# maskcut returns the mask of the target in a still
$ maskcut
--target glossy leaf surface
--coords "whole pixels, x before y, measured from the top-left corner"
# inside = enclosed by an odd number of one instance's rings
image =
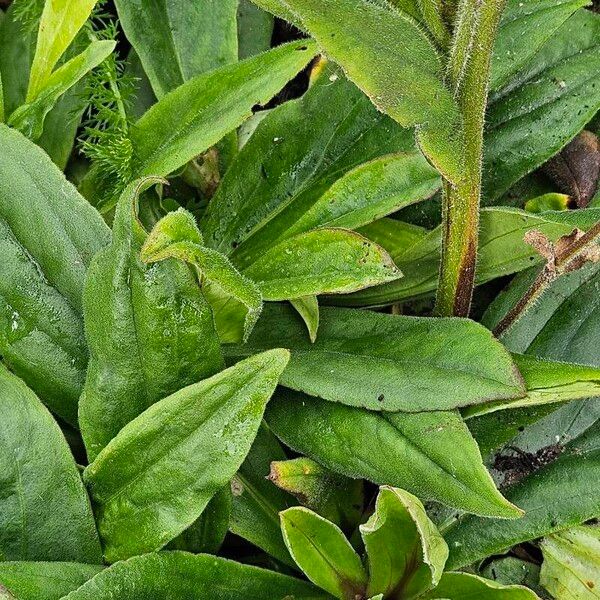
[[[509,355],[487,330],[472,321],[453,319],[433,319],[386,315],[363,311],[329,308],[321,309],[320,334],[315,343],[311,343],[299,318],[289,306],[267,306],[247,345],[224,348],[230,356],[242,356],[273,347],[285,346],[292,351],[292,359],[281,380],[282,385],[332,401],[378,411],[402,411],[413,412],[438,410],[483,403],[501,399],[522,397],[524,393],[523,383]]]
[[[0,263],[0,352],[5,363],[30,386],[49,407],[72,425],[77,425],[77,403],[84,382],[88,353],[83,330],[82,299],[85,274],[93,256],[110,241],[110,232],[98,213],[81,197],[44,152],[19,133],[0,124],[0,140],[3,150],[0,157],[0,239],[2,259]]]
[[[112,243],[95,257],[87,277],[84,299],[87,339],[90,350],[90,360],[84,392],[80,402],[79,419],[89,458],[93,459],[123,427],[155,402],[185,386],[216,373],[223,365],[217,336],[214,330],[211,311],[187,265],[172,261],[151,265],[144,264],[138,256],[148,236],[136,217],[138,197],[146,187],[156,183],[157,179],[144,179],[131,184],[120,199],[114,221]]]
[[[291,555],[309,579],[318,586],[341,600],[352,600],[363,595],[367,582],[367,576],[360,558],[342,532],[337,526],[305,507],[294,507],[281,513],[281,525],[285,541]]]
[[[0,558],[11,561],[84,561],[97,564],[101,562],[100,546],[90,505],[73,457],[56,422],[32,391],[17,377],[0,364],[0,419],[3,425],[0,440],[1,481],[2,494],[0,498]]]
[[[246,600],[284,600],[291,597],[297,600],[327,600],[328,596],[307,582],[269,571],[208,555],[195,555],[179,552],[169,552],[139,556],[120,562],[105,570],[79,589],[66,596],[64,600],[113,600],[118,589],[119,600],[153,600],[157,598],[168,598],[172,600],[203,600],[208,597],[216,597],[220,600],[238,600],[242,597]]]
[[[372,412],[325,401],[290,391],[277,392],[267,411],[266,418],[276,435],[295,451],[305,454],[330,469],[350,477],[364,478],[382,485],[390,485],[406,489],[424,499],[430,499],[474,513],[508,518],[520,516],[520,512],[501,496],[484,466],[478,448],[459,415],[454,412],[434,412],[417,414]]]
[[[94,504],[99,531],[104,543],[105,557],[110,562],[161,548],[195,521],[211,499],[233,476],[244,460],[256,435],[265,407],[290,356],[283,350],[273,350],[242,362],[208,379],[183,389],[155,404],[123,428],[85,471],[84,477]]]
[[[255,282],[266,300],[272,301],[293,299],[326,293],[346,293],[398,279],[402,275],[387,252],[382,248],[358,234],[349,230],[321,228],[287,239],[269,250],[255,262],[244,270],[244,274]]]

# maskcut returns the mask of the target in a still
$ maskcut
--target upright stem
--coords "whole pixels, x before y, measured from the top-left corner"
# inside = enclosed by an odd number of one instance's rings
[[[468,316],[470,309],[474,286],[477,256],[480,200],[482,175],[483,136],[485,113],[487,102],[491,58],[497,27],[506,0],[462,0],[459,7],[448,71],[448,78],[455,91],[456,98],[462,113],[465,140],[464,155],[464,171],[462,179],[454,185],[446,181],[443,188],[442,230],[443,238],[440,277],[435,311],[442,316]]]

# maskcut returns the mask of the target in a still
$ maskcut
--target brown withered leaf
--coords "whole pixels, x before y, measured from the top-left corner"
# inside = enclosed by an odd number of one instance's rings
[[[600,175],[600,145],[598,136],[589,131],[583,131],[570,142],[563,150],[544,165],[543,170],[558,187],[560,191],[571,196],[577,207],[582,208],[587,206],[596,192]]]

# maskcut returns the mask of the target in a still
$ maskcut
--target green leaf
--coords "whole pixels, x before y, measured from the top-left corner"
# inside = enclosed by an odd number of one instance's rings
[[[338,527],[312,511],[303,507],[293,507],[281,513],[281,525],[285,542],[294,560],[311,581],[337,598],[344,600],[353,600],[357,597],[363,597],[367,583],[367,576],[360,558]]]
[[[350,477],[367,479],[381,485],[390,485],[408,490],[423,499],[434,500],[469,512],[507,518],[519,516],[521,512],[501,496],[484,466],[477,445],[457,412],[401,413],[377,413],[321,400],[290,391],[277,392],[267,411],[266,418],[276,435],[292,449],[310,457],[332,470]]]
[[[295,459],[275,461],[271,462],[269,480],[280,488],[295,496],[300,503],[345,530],[354,530],[362,516],[364,500],[363,495],[363,481],[347,478],[325,468],[318,463],[306,457],[300,457]]]
[[[565,213],[563,217],[553,212],[533,214],[517,209],[504,207],[483,208],[481,215],[478,260],[476,283],[480,284],[524,270],[542,261],[542,257],[524,240],[525,233],[532,229],[537,229],[553,241],[571,232],[575,225],[588,230],[600,216],[600,211],[593,209]],[[441,225],[408,248],[401,246],[395,253],[392,246],[383,245],[391,252],[392,257],[403,273],[403,279],[385,285],[358,292],[350,296],[335,299],[335,303],[350,306],[378,306],[431,295],[435,292],[438,280],[442,240],[442,230]]]
[[[256,435],[266,405],[288,360],[288,353],[284,350],[273,350],[246,360],[208,379],[187,387],[156,403],[122,429],[84,472],[84,478],[92,498],[107,561],[112,562],[145,552],[158,550],[192,524],[200,515],[214,494],[232,478],[246,456]]]
[[[279,442],[264,422],[260,426],[257,436],[247,457],[232,482],[233,500],[230,528],[233,533],[257,546],[286,565],[296,567],[283,541],[280,524],[279,513],[295,504],[295,499],[268,481],[270,462],[287,458]]]
[[[584,399],[595,396],[600,396],[600,368],[540,359],[526,355],[512,355],[525,382],[527,393],[525,398],[514,401],[509,401],[470,407],[462,411],[463,417],[467,418],[499,410],[522,408]]]
[[[77,589],[90,579],[103,570],[103,566],[98,566],[75,563],[53,562],[0,562],[0,584],[4,585],[18,600],[59,600],[71,592]],[[0,586],[0,598],[4,597],[1,592]]]
[[[509,82],[506,91],[491,97],[486,122],[487,128],[485,150],[483,198],[490,203],[502,195],[513,184],[551,158],[579,133],[600,108],[600,89],[597,83],[600,72],[600,16],[586,10],[580,10],[563,25],[531,60],[528,66]],[[527,35],[522,37],[526,45],[530,43],[531,35],[529,27]]]
[[[509,0],[503,14],[497,34],[492,63],[492,72],[490,86],[491,90],[498,90],[513,76],[525,66],[547,41],[551,40],[563,23],[578,9],[589,4],[589,0]]]
[[[37,94],[34,100],[21,106],[11,114],[8,124],[17,129],[32,140],[37,140],[42,136],[46,117],[62,95],[77,83],[94,68],[100,64],[114,50],[116,43],[112,41],[95,41],[90,44],[85,51],[70,60],[60,67],[49,76],[43,87]]]
[[[116,0],[115,5],[125,34],[140,58],[145,71],[149,78],[154,91],[159,99],[192,78],[213,69],[237,62],[238,52],[236,18],[237,0],[222,0],[218,2],[198,3],[179,0]]]
[[[412,224],[399,221],[393,218],[383,218],[358,229],[357,232],[372,240],[386,249],[392,257],[396,257],[397,261],[401,257],[403,253],[420,241],[429,233],[426,229]]]
[[[84,334],[82,312],[82,296],[85,273],[92,258],[110,239],[110,232],[98,213],[77,193],[43,151],[16,131],[0,124],[0,144],[4,150],[0,156],[0,253],[3,257],[0,266],[0,354],[9,368],[24,380],[51,409],[72,425],[77,425],[77,405],[85,377],[88,353]]]
[[[448,554],[448,547],[433,522],[429,519],[421,502],[414,496],[400,489],[382,486],[377,499],[374,513],[365,524],[360,526],[360,532],[365,544],[369,567],[369,578],[368,595],[381,594],[385,597],[395,597],[411,598],[419,595],[437,585],[441,577]]]
[[[208,245],[226,254],[231,254],[233,261],[245,267],[261,256],[262,252],[284,237],[295,222],[311,209],[335,182],[364,163],[389,154],[405,153],[414,158],[414,134],[409,130],[403,129],[388,117],[378,112],[365,95],[345,78],[340,68],[328,63],[302,98],[284,103],[273,110],[263,119],[250,139],[237,156],[209,205],[201,226]],[[395,198],[407,199],[406,179],[399,178],[395,183],[391,178],[386,181],[386,190],[392,190]],[[365,206],[357,199],[353,205],[338,197],[340,209]],[[414,174],[422,173],[430,183],[431,177],[424,167],[416,167]],[[379,199],[382,206],[387,206],[385,196]]]
[[[293,299],[326,293],[346,293],[394,280],[402,276],[386,251],[355,232],[343,229],[323,228],[304,233],[283,241],[266,252],[257,260],[244,270],[244,274],[256,282],[265,300],[272,301]]]
[[[539,579],[540,569],[539,565],[511,556],[507,556],[491,560],[480,572],[485,578],[490,579],[504,585],[523,585],[535,591],[539,590]]]
[[[88,18],[98,0],[46,0],[39,27],[35,54],[32,64],[26,100],[29,103],[36,99],[48,82],[56,65]]]
[[[318,300],[316,296],[306,296],[290,300],[291,304],[298,312],[307,326],[310,340],[314,343],[317,337],[320,317]]]
[[[238,34],[239,58],[244,59],[268,50],[271,46],[271,42],[274,26],[274,19],[272,15],[251,3],[250,0],[240,0],[237,14]]]
[[[205,553],[210,554],[216,554],[222,545],[229,528],[232,505],[232,494],[230,482],[212,497],[200,517],[187,529],[170,543],[167,548],[173,550],[181,550],[191,552],[195,554]]]
[[[420,126],[418,133],[419,142],[425,154],[447,179],[458,182],[462,176],[462,123],[458,107],[450,90],[444,85],[442,60],[428,37],[410,17],[383,4],[360,0],[283,0],[283,4],[299,17],[303,25],[332,60],[342,66],[350,79],[369,96],[374,104],[404,126]]]
[[[597,474],[600,467],[600,420],[582,436],[568,444],[560,458],[527,477],[506,491],[506,497],[525,511],[524,517],[514,521],[494,521],[468,516],[447,531],[445,536],[450,549],[449,568],[454,569],[470,564],[493,554],[499,554],[516,544],[548,535],[554,532],[574,526],[596,517],[600,514],[600,497]]]
[[[151,176],[165,176],[176,171],[214,145],[250,117],[255,106],[265,104],[312,59],[316,51],[315,45],[308,39],[285,44],[258,56],[195,77],[168,94],[150,108],[131,130],[133,150],[132,177]],[[105,211],[110,209],[114,203],[114,198],[102,197],[98,189],[101,172],[93,169],[82,183],[82,187],[90,201]]]
[[[64,600],[113,600],[117,592],[119,600],[153,600],[157,598],[168,598],[172,600],[203,600],[216,596],[221,600],[264,600],[268,598],[274,600],[285,600],[290,597],[296,600],[327,600],[328,596],[307,582],[273,572],[208,555],[195,555],[179,552],[168,552],[135,557],[126,561],[122,561],[105,570],[74,592],[66,596]]]
[[[433,599],[456,600],[463,600],[467,598],[475,598],[483,600],[540,600],[534,592],[523,586],[504,586],[495,582],[467,573],[445,573],[436,589],[421,597],[425,600]]]
[[[218,339],[214,330],[211,311],[195,279],[186,265],[171,261],[149,266],[140,261],[139,254],[148,236],[136,216],[138,196],[158,179],[147,178],[132,183],[119,200],[113,226],[113,241],[95,257],[87,276],[84,299],[87,341],[90,349],[90,361],[83,395],[80,402],[79,419],[89,458],[93,460],[112,438],[127,424],[155,402],[185,386],[216,373],[223,365]]]
[[[166,96],[149,110],[137,123],[132,131],[135,157],[139,165],[140,175],[167,175],[210,147],[235,128],[251,115],[253,106],[264,104],[313,58],[316,50],[312,42],[304,40],[287,44],[253,58],[196,77]]]
[[[600,529],[592,526],[578,527],[552,535],[542,541],[541,547],[544,558],[540,576],[540,583],[556,598],[563,598],[567,600],[592,600],[597,597],[597,589],[600,585]]]
[[[177,212],[170,213],[158,222],[148,237],[141,251],[142,262],[155,263],[170,258],[175,258],[189,263],[197,268],[201,276],[221,289],[223,293],[243,305],[246,309],[244,328],[244,341],[249,336],[262,311],[262,296],[260,290],[252,281],[241,274],[224,255],[209,248],[204,247],[202,238],[192,214],[180,208]]]
[[[304,326],[291,307],[283,305],[268,305],[246,345],[223,348],[229,356],[244,356],[282,345],[292,350],[292,359],[281,380],[281,385],[332,401],[378,411],[401,411],[413,412],[442,410],[505,399],[523,398],[525,391],[522,380],[508,352],[494,339],[489,331],[472,321],[456,319],[433,319],[380,314],[375,312],[322,307],[319,335],[314,345],[307,337]]]
[[[0,448],[0,466],[2,494],[0,498],[0,556],[3,560],[64,561],[84,561],[96,564],[101,563],[101,552],[90,505],[73,458],[57,423],[31,390],[17,377],[0,364],[0,420],[3,424]]]

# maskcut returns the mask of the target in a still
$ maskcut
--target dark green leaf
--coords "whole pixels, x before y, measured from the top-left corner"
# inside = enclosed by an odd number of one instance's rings
[[[251,3],[250,0],[240,0],[237,14],[238,34],[239,58],[244,59],[270,49],[271,41],[274,27],[274,20],[272,15]]]
[[[598,491],[598,470],[600,466],[600,421],[587,432],[569,444],[563,454],[555,461],[522,480],[506,492],[506,497],[525,511],[524,517],[514,521],[494,521],[468,516],[448,531],[445,537],[450,548],[449,568],[457,568],[474,562],[493,554],[499,554],[516,544],[541,537],[584,522],[600,515],[600,495]]]
[[[304,507],[293,507],[281,513],[281,525],[285,542],[291,555],[302,570],[312,582],[341,600],[353,600],[358,597],[363,597],[367,582],[367,576],[360,558],[339,528],[314,512]]]
[[[420,595],[438,584],[448,556],[448,547],[433,522],[429,519],[421,502],[414,496],[400,489],[383,486],[380,490],[376,503],[375,512],[365,524],[360,526],[360,532],[364,542],[368,558],[369,572],[368,595],[381,594],[385,597],[401,597],[411,598]]]
[[[241,265],[250,264],[285,233],[295,222],[311,209],[336,181],[365,162],[388,154],[414,151],[414,137],[411,131],[400,127],[389,118],[379,113],[359,90],[343,76],[341,69],[328,65],[302,98],[284,103],[266,116],[236,158],[210,203],[201,227],[208,245],[226,254],[231,254],[234,261]],[[341,206],[348,206],[340,199]]]
[[[124,32],[139,56],[157,97],[161,98],[190,79],[207,71],[237,62],[238,50],[236,20],[237,0],[211,0],[201,3],[182,0],[118,0],[115,2]]]
[[[350,477],[364,478],[374,482],[406,489],[424,499],[430,499],[474,513],[509,518],[519,516],[520,512],[500,495],[482,462],[478,447],[458,414],[454,412],[434,412],[414,414],[400,413],[377,413],[325,401],[290,391],[280,391],[269,406],[266,418],[273,430],[289,447],[310,457],[332,470]]]
[[[77,425],[77,403],[84,382],[88,353],[83,330],[82,297],[85,273],[92,258],[110,239],[110,232],[97,212],[81,197],[44,152],[17,132],[0,124],[0,143],[3,149],[0,159],[0,240],[2,260],[0,264],[0,352],[5,363],[30,386],[51,409],[73,425]]]
[[[306,296],[290,300],[291,304],[298,312],[307,326],[310,340],[314,343],[317,337],[320,318],[319,306],[317,296]]]
[[[0,560],[35,561],[83,561],[98,565],[101,561],[101,551],[90,505],[73,458],[57,423],[31,390],[17,377],[0,364],[0,421],[2,425],[0,440],[0,546]]]
[[[544,43],[550,40],[563,23],[578,9],[588,4],[588,0],[509,0],[503,14],[497,35],[492,63],[491,89],[496,90],[502,87],[513,75],[526,66],[529,60],[534,56]]]
[[[521,378],[508,353],[491,335],[489,331],[472,321],[455,319],[433,319],[387,315],[366,311],[330,308],[322,308],[319,337],[313,345],[307,337],[303,323],[290,307],[283,305],[267,305],[247,345],[224,348],[230,356],[245,356],[268,348],[284,346],[292,350],[292,359],[280,382],[287,387],[336,402],[379,411],[405,411],[412,412],[442,410],[499,400],[523,397],[525,392]]]
[[[96,256],[87,275],[84,302],[87,341],[90,349],[90,361],[83,395],[80,402],[79,421],[89,457],[92,461],[112,438],[127,424],[155,402],[185,386],[216,373],[223,365],[218,339],[214,329],[211,312],[195,279],[186,265],[173,261],[152,265],[145,265],[138,256],[148,236],[136,217],[138,196],[143,190],[158,181],[152,177],[131,183],[120,199],[114,221],[112,243]]]
[[[103,566],[98,566],[74,563],[48,562],[0,562],[0,584],[4,585],[14,596],[18,600],[59,600],[82,585],[102,570]],[[3,598],[2,593],[0,587],[0,598]]]
[[[208,598],[218,598],[222,600],[290,600],[327,600],[328,596],[307,582],[269,571],[208,555],[195,555],[179,552],[168,552],[135,557],[129,560],[120,562],[105,570],[76,591],[66,596],[64,600],[113,600],[118,593],[118,600],[154,600],[158,598],[173,600],[204,600]]]
[[[462,123],[458,107],[450,91],[443,83],[443,63],[434,46],[427,36],[412,19],[384,4],[360,0],[286,0],[282,3],[299,17],[302,24],[317,41],[325,53],[334,61],[342,65],[349,78],[368,95],[374,104],[404,126],[419,125],[418,136],[420,145],[430,160],[447,179],[457,182],[462,176]]]
[[[600,73],[600,15],[581,9],[558,30],[532,59],[527,67],[511,80],[503,92],[491,98],[488,112],[484,172],[484,201],[491,203],[522,177],[540,166],[565,146],[586,124],[600,108],[600,87],[596,84]],[[523,38],[525,44],[530,45],[531,35],[529,31]]]
[[[279,513],[295,504],[293,497],[279,489],[268,480],[271,460],[286,460],[286,455],[278,441],[263,421],[260,427],[257,436],[247,457],[232,482],[233,500],[231,523],[230,527],[232,532],[254,544],[283,563],[295,567],[282,538]]]
[[[200,515],[214,494],[232,478],[246,456],[256,435],[266,405],[288,360],[289,354],[284,350],[274,350],[243,361],[211,378],[187,387],[155,404],[123,428],[85,471],[84,477],[94,503],[99,531],[104,543],[105,557],[111,562],[149,551],[158,550],[192,524]]]
[[[168,549],[188,551],[197,554],[203,553],[216,554],[221,546],[229,529],[232,504],[232,495],[231,486],[229,483],[212,497],[200,517],[187,529],[167,546]]]

